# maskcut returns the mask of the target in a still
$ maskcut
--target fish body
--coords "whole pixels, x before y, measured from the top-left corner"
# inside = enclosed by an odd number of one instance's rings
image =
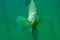
[[[31,1],[31,2],[29,6],[28,15],[28,21],[31,22],[34,18],[37,12],[37,8],[35,2],[32,0]]]

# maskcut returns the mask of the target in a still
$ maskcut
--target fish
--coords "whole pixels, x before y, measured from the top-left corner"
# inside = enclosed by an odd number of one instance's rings
[[[35,21],[38,23],[45,23],[43,22],[47,20],[47,17],[50,18],[47,16],[45,16],[39,17],[37,14],[37,7],[34,1],[35,0],[31,0],[31,1],[28,7],[28,17],[26,18],[22,16],[17,16],[16,21],[16,22],[18,25],[18,32],[22,33],[21,34],[25,32],[30,32],[31,34],[32,30],[32,26],[30,25],[33,25]]]

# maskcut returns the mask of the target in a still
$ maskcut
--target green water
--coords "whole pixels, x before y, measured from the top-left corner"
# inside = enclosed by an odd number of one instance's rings
[[[25,40],[23,39],[28,40],[32,39],[30,37],[30,39],[26,37],[28,36],[24,35],[26,36],[22,35],[23,37],[20,36],[18,32],[18,25],[16,23],[16,17],[21,15],[25,17],[27,17],[27,5],[28,5],[26,1],[28,0],[0,0],[0,40]],[[45,17],[45,21],[44,22],[39,24],[38,27],[38,33],[39,31],[38,38],[40,40],[60,40],[60,0],[35,0],[36,6],[37,4],[38,12],[38,16],[41,17],[39,16]],[[49,18],[49,16],[50,16],[50,17]],[[24,37],[25,37],[25,38],[24,39]]]

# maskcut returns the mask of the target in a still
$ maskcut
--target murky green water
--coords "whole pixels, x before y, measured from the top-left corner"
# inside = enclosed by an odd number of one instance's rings
[[[22,35],[22,38],[20,35],[18,31],[18,26],[16,22],[16,17],[21,15],[25,17],[27,17],[28,13],[27,14],[28,9],[27,11],[28,7],[27,8],[28,4],[26,3],[29,3],[28,0],[0,0],[0,40],[32,40],[31,36],[30,38],[31,35],[25,34],[27,35]],[[38,38],[40,40],[60,40],[60,0],[35,0],[36,6],[37,4],[38,12],[38,16],[44,18],[44,19],[43,23],[39,23],[38,28],[38,33],[39,31]],[[28,32],[28,31],[27,30],[27,32]]]

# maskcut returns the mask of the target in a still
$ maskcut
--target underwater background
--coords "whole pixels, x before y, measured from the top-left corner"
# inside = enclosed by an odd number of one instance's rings
[[[20,16],[27,17],[28,15],[27,11],[28,13],[28,6],[30,2],[30,0],[0,0],[0,40],[32,40],[32,39],[27,37],[27,33],[26,35],[22,35],[23,37],[20,36],[18,30],[18,25],[16,23],[16,17],[22,15]],[[46,20],[42,23],[39,23],[38,28],[38,33],[39,31],[38,38],[40,40],[60,40],[60,0],[34,0],[38,9],[37,8],[38,12],[38,16],[41,17],[46,18],[43,20]],[[27,32],[28,32],[28,31],[27,30]]]

